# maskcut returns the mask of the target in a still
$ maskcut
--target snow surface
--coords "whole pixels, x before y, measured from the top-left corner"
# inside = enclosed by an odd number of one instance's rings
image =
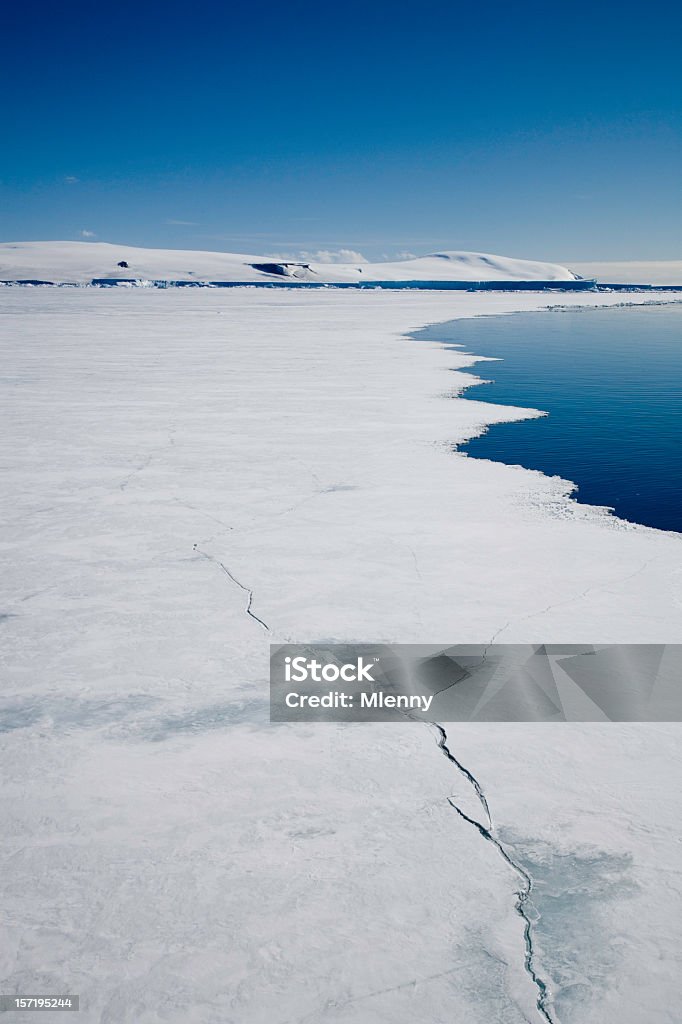
[[[82,1024],[401,1024],[542,1022],[524,959],[523,923],[514,910],[518,880],[493,847],[451,809],[446,796],[476,813],[473,791],[438,749],[435,734],[420,725],[270,726],[267,720],[267,642],[342,639],[430,642],[681,642],[681,536],[633,526],[570,500],[566,481],[451,453],[451,445],[492,422],[527,413],[455,397],[469,382],[470,355],[405,337],[406,331],[455,317],[545,308],[556,296],[398,292],[4,290],[1,294],[5,546],[0,574],[4,671],[2,771],[3,927],[0,962],[4,991],[80,992]],[[497,826],[539,878],[537,940],[561,1024],[671,1024],[679,1019],[681,922],[679,828],[681,807],[679,725],[449,725],[449,745],[484,785]],[[562,305],[619,303],[617,295],[561,296]],[[245,614],[245,594],[218,564],[253,591],[253,609],[269,629]]]
[[[0,280],[34,279],[53,282],[86,283],[99,278],[157,280],[258,282],[282,280],[339,283],[356,281],[413,280],[453,281],[574,280],[576,275],[565,268],[554,264],[466,252],[448,252],[407,260],[385,263],[332,264],[301,261],[286,262],[276,258],[230,253],[137,248],[106,243],[71,242],[18,242],[0,244]],[[253,264],[280,266],[281,273],[254,269]],[[128,267],[118,268],[119,261],[127,263]]]

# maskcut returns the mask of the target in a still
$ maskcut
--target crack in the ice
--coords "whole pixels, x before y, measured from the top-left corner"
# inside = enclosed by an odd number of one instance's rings
[[[265,515],[248,528],[236,528],[240,536],[247,535],[268,527],[273,520],[290,515],[292,513],[298,511],[301,507],[325,494],[332,493],[335,488],[325,487],[309,493],[293,504],[277,511],[272,512]]]
[[[341,1001],[329,999],[323,1008],[324,1011],[332,1010],[337,1011],[353,1004],[410,988],[416,989],[419,985],[424,985],[449,976],[464,969],[466,965],[461,963],[447,970],[430,975],[411,979],[393,986],[350,997]],[[300,1017],[288,1019],[281,1024],[305,1024],[305,1022],[318,1017],[321,1009],[317,1009]]]
[[[247,595],[247,603],[245,609],[245,613],[263,627],[266,631],[270,632],[270,627],[252,611],[252,607],[254,598],[253,590],[241,583],[225,565],[222,561],[207,553],[200,549],[197,544],[193,544],[193,549],[200,555],[221,569],[221,571],[227,575],[229,579]]]
[[[484,793],[478,781],[468,769],[452,754],[447,745],[447,735],[444,729],[438,724],[434,722],[434,726],[438,733],[437,743],[446,758],[457,767],[458,771],[463,775],[474,789],[481,805],[485,812],[488,828],[489,830],[493,828],[492,816]]]
[[[516,910],[524,923],[524,939],[525,947],[524,966],[537,991],[536,1006],[546,1024],[559,1024],[552,1007],[549,986],[537,969],[533,933],[533,922],[536,916],[528,910],[532,905],[533,878],[520,862],[514,859],[503,842],[497,837],[488,802],[482,787],[475,777],[452,753],[447,744],[447,734],[440,724],[432,723],[438,734],[437,743],[445,757],[453,763],[474,789],[481,807],[485,814],[485,824],[465,813],[454,801],[452,797],[448,797],[449,804],[463,820],[476,829],[484,839],[494,845],[504,860],[521,879],[522,884],[516,891],[517,899]]]
[[[235,528],[219,518],[207,512],[195,505],[189,502],[174,496],[172,500],[176,504],[191,510],[204,517],[207,518],[223,527],[223,531],[231,531]]]
[[[490,649],[494,644],[499,635],[505,631],[510,626],[509,620],[505,625],[496,630],[483,651],[481,663],[476,667],[480,667],[484,665],[487,659],[488,653]]]
[[[661,556],[655,556],[646,561],[638,568],[624,577],[593,584],[577,594],[558,602],[549,605],[544,608],[517,619],[508,621],[505,626],[499,629],[488,646],[489,648],[496,638],[511,626],[546,614],[554,609],[568,605],[581,600],[594,590],[605,590],[609,587],[623,584],[642,573],[649,565],[658,560]]]
[[[144,471],[151,463],[155,457],[165,451],[168,445],[175,446],[175,435],[177,428],[175,423],[171,423],[169,433],[168,440],[164,443],[153,448],[137,466],[133,468],[119,484],[119,491],[125,492],[133,478]]]
[[[132,469],[129,473],[119,485],[120,491],[125,491],[133,478],[143,471],[150,465],[155,453],[155,451],[146,456],[139,465]]]
[[[482,653],[480,661],[469,668],[468,672],[478,671],[486,664],[489,652],[498,638],[512,626],[546,614],[555,609],[578,601],[594,590],[607,590],[608,587],[620,585],[627,582],[642,573],[650,565],[661,556],[655,556],[645,562],[632,572],[623,577],[600,584],[593,584],[578,594],[547,606],[539,610],[530,613],[517,619],[510,619],[502,626],[498,628],[487,643]],[[454,687],[461,680],[457,679],[452,683],[450,683],[433,693],[434,698]]]
[[[493,635],[486,645],[483,651],[479,662],[469,667],[466,671],[468,677],[474,672],[482,668],[487,661],[489,649],[494,645],[495,641],[500,634],[509,627],[510,622],[506,622],[505,626],[499,628]],[[456,686],[461,681],[461,677],[456,679],[452,682],[433,692],[432,697],[434,698]]]

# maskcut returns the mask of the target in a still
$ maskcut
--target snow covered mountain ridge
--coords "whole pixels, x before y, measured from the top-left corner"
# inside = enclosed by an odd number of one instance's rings
[[[453,282],[576,281],[581,276],[560,265],[481,253],[447,251],[426,256],[392,262],[335,264],[289,260],[260,256],[206,251],[140,248],[101,242],[17,242],[0,244],[0,281],[36,281],[56,283],[85,284],[98,280],[229,282],[252,284],[272,282],[347,284],[370,282],[405,282],[414,281]]]

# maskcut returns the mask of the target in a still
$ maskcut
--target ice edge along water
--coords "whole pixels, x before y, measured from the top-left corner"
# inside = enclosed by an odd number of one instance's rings
[[[476,829],[483,839],[495,847],[503,859],[522,881],[522,887],[516,890],[516,912],[523,921],[524,947],[524,969],[536,990],[536,1009],[546,1024],[560,1024],[552,1000],[550,986],[536,966],[537,959],[533,936],[533,922],[540,916],[532,901],[533,877],[523,865],[511,855],[505,844],[497,837],[489,803],[480,782],[452,752],[449,747],[447,734],[441,723],[429,723],[437,732],[437,745],[448,761],[453,764],[473,789],[485,817],[485,825],[469,815],[449,796],[448,802],[462,820]],[[254,594],[252,589],[241,583],[223,563],[194,544],[192,550],[217,566],[240,589],[247,594],[245,614],[252,618],[269,633],[271,628],[252,611]],[[494,641],[495,636],[484,652],[484,660],[491,645]],[[528,907],[533,907],[533,913],[529,913]],[[496,636],[503,630],[497,630]]]
[[[475,828],[484,839],[495,847],[505,861],[522,880],[522,887],[516,891],[517,899],[516,910],[524,923],[524,940],[525,944],[524,967],[537,991],[536,1006],[546,1024],[560,1024],[553,1009],[549,984],[539,972],[536,966],[536,954],[533,938],[533,921],[537,914],[537,909],[533,915],[528,910],[532,903],[533,878],[520,862],[513,858],[505,845],[495,834],[495,827],[487,798],[481,785],[474,775],[452,753],[448,746],[448,736],[443,726],[437,723],[432,723],[437,732],[437,743],[444,756],[450,761],[465,778],[474,791],[485,816],[485,825],[465,813],[452,798],[448,796],[448,803],[464,821]]]

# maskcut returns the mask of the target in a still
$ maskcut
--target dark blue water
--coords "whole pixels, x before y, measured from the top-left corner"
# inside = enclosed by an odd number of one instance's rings
[[[473,387],[464,397],[546,411],[546,418],[492,425],[485,434],[459,447],[469,455],[522,466],[565,478],[578,484],[577,499],[582,502],[613,507],[619,517],[661,529],[682,531],[682,304],[674,305],[529,313],[455,321],[420,331],[415,337],[452,342],[468,352],[501,360],[479,364],[472,371],[492,382]]]

